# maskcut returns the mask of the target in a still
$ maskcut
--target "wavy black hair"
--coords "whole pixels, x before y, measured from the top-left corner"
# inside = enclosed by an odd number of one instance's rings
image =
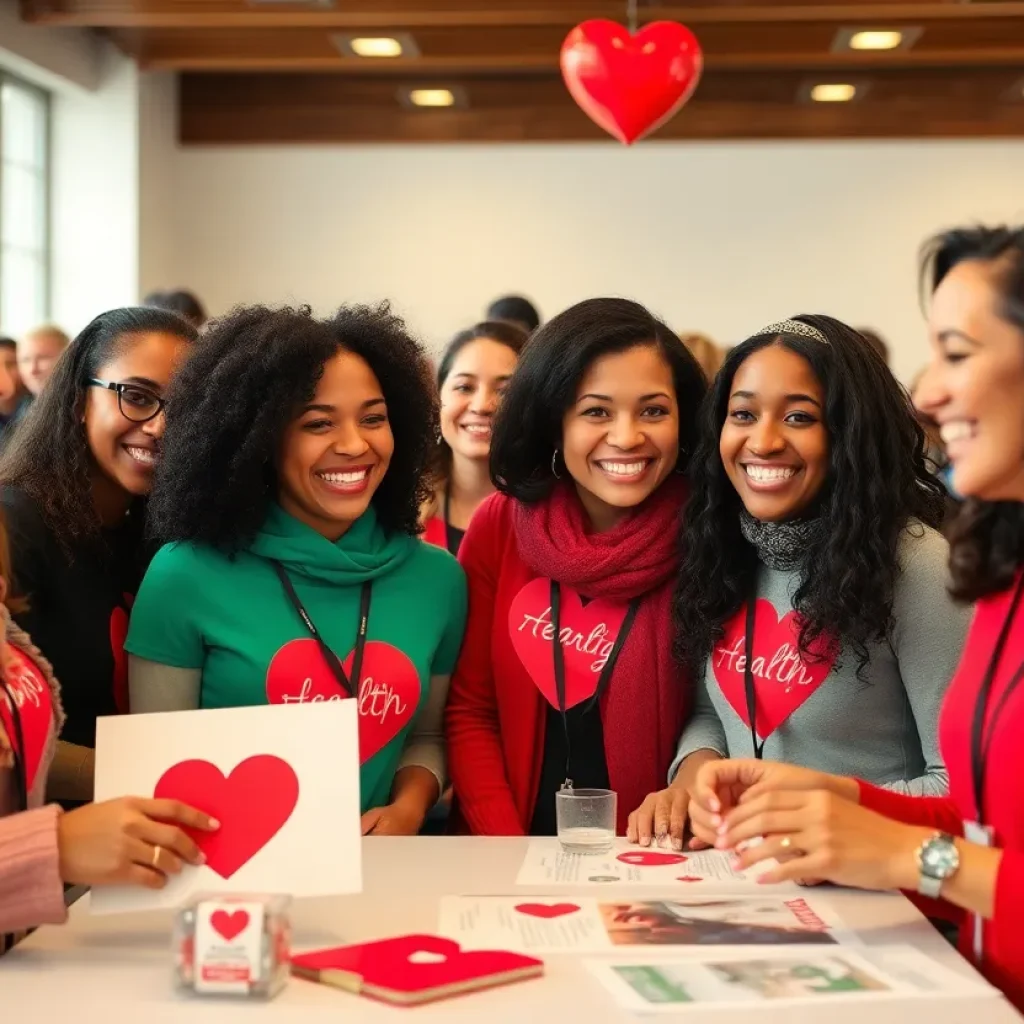
[[[101,525],[92,493],[93,460],[82,423],[89,380],[102,376],[102,368],[126,349],[139,334],[166,333],[192,343],[198,336],[194,328],[174,313],[149,307],[127,307],[106,311],[95,318],[60,356],[47,383],[12,436],[0,460],[0,482],[16,486],[35,500],[44,521],[67,551],[77,542],[100,538]]]
[[[1009,587],[1024,562],[1024,502],[987,502],[972,498],[965,501],[947,529],[951,547],[952,595],[959,599],[971,602]],[[1024,335],[1024,226],[976,227],[949,230],[934,237],[924,245],[921,262],[922,288],[931,294],[953,268],[962,262],[971,261],[990,264],[994,283],[1000,294],[999,315]]]
[[[525,503],[539,502],[550,494],[556,479],[552,467],[555,450],[560,447],[564,414],[575,403],[580,382],[592,364],[600,357],[642,346],[653,346],[663,355],[672,372],[679,411],[680,465],[684,470],[697,438],[697,412],[706,390],[705,376],[695,358],[672,330],[637,302],[620,298],[595,298],[578,303],[551,319],[532,336],[521,356],[495,419],[490,452],[490,473],[498,490]]]
[[[385,304],[377,306],[343,306],[329,319],[316,319],[309,308],[240,307],[212,324],[171,386],[161,460],[149,508],[149,528],[154,540],[199,542],[230,553],[244,549],[261,529],[276,492],[275,458],[286,426],[313,396],[327,361],[343,350],[363,358],[380,382],[394,439],[394,452],[388,470],[371,500],[384,529],[414,535],[419,531],[418,509],[429,493],[426,473],[437,428],[437,407],[423,349],[409,334],[403,321]]]
[[[800,582],[793,604],[803,619],[799,640],[801,655],[810,662],[820,658],[818,639],[830,646],[839,638],[853,649],[861,677],[868,661],[867,644],[890,636],[894,585],[900,570],[897,551],[901,535],[912,519],[937,528],[943,515],[944,491],[925,461],[925,436],[906,393],[868,341],[856,330],[827,316],[803,315],[792,318],[821,332],[827,343],[795,334],[759,334],[738,345],[728,355],[702,410],[700,441],[693,461],[691,495],[683,522],[683,559],[674,607],[676,655],[689,667],[697,670],[723,635],[725,625],[753,594],[758,557],[739,529],[741,500],[728,477],[718,451],[734,376],[744,360],[763,348],[778,344],[806,359],[822,386],[825,394],[824,422],[829,438],[829,469],[817,506],[826,526],[807,551],[807,563],[816,568]]]

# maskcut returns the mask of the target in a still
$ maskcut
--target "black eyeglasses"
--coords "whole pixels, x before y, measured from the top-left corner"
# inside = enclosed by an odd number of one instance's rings
[[[141,423],[154,419],[166,406],[166,400],[140,385],[106,381],[99,379],[90,379],[87,385],[117,392],[120,413],[128,420]]]

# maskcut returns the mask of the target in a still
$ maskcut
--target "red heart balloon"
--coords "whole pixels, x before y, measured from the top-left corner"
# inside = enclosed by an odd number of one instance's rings
[[[575,27],[566,38],[561,51],[561,69],[567,86],[575,101],[595,123],[628,146],[665,122],[683,106],[696,88],[703,68],[702,50],[694,34],[682,24],[665,21],[649,23],[632,36],[623,25],[607,20],[589,20]]]

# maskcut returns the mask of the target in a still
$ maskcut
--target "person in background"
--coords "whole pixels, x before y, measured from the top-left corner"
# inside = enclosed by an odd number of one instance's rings
[[[0,370],[11,383],[10,396],[0,397],[0,447],[27,410],[31,402],[31,398],[24,386],[18,370],[17,359],[17,342],[13,339],[0,336]]]
[[[33,399],[37,398],[50,377],[58,360],[70,343],[68,336],[56,326],[45,325],[27,333],[17,344],[18,367],[21,379]]]
[[[1019,1011],[1024,1011],[1024,807],[1019,794],[1024,768],[1024,424],[1024,227],[956,228],[937,237],[926,246],[922,277],[932,294],[928,318],[932,360],[918,391],[919,406],[937,421],[953,467],[954,484],[967,499],[950,532],[954,597],[978,603],[960,667],[946,697],[940,723],[940,742],[950,776],[949,798],[914,797],[875,787],[853,777],[826,774],[769,762],[732,761],[707,764],[697,779],[690,810],[696,835],[720,848],[734,850],[751,837],[763,837],[762,843],[739,854],[740,865],[746,869],[774,856],[786,862],[763,875],[765,882],[811,877],[866,889],[915,891],[929,898],[939,897],[962,915],[961,952]]]
[[[948,545],[936,529],[943,516],[943,495],[924,458],[924,437],[905,392],[859,332],[827,316],[802,316],[767,327],[730,352],[706,405],[683,538],[683,560],[675,607],[680,662],[700,675],[695,713],[682,733],[667,788],[649,795],[630,818],[628,838],[647,846],[653,838],[681,849],[689,799],[702,764],[721,757],[766,757],[824,771],[849,771],[900,793],[941,796],[947,792],[947,777],[937,744],[938,711],[961,652],[969,617],[946,594]]]
[[[526,298],[516,295],[509,295],[497,299],[491,303],[486,312],[485,321],[503,321],[512,323],[520,327],[530,335],[537,330],[541,322],[539,313],[533,304]]]
[[[96,717],[127,711],[127,668],[122,647],[133,597],[141,581],[148,555],[143,536],[145,502],[159,458],[164,425],[165,390],[196,336],[194,330],[176,315],[155,309],[125,308],[102,313],[88,325],[57,363],[50,382],[37,399],[0,458],[0,497],[12,545],[13,596],[25,603],[14,619],[34,640],[61,679],[66,720],[54,767],[51,796],[65,801],[88,800],[92,794]]]
[[[876,332],[870,328],[857,328],[858,333],[867,341],[870,346],[888,366],[889,365],[890,355],[889,347],[885,340]]]
[[[213,325],[180,375],[170,397],[164,460],[150,505],[151,530],[164,544],[148,570],[133,611],[128,642],[132,712],[300,703],[350,697],[358,699],[363,834],[416,834],[446,781],[442,718],[449,678],[462,640],[466,603],[464,574],[448,552],[419,541],[419,510],[428,493],[428,470],[437,428],[437,407],[421,349],[390,309],[354,306],[319,321],[305,309],[241,308]]]
[[[680,559],[678,523],[687,492],[685,476],[695,441],[697,410],[706,387],[701,369],[677,336],[643,307],[626,299],[600,298],[579,303],[544,324],[524,350],[498,410],[491,443],[491,475],[499,490],[476,511],[459,553],[471,591],[466,639],[454,676],[446,717],[450,769],[456,800],[455,823],[483,835],[555,834],[555,795],[568,778],[578,787],[612,788],[619,793],[621,834],[627,811],[666,775],[690,702],[689,681],[671,657],[671,600]]]
[[[153,291],[143,299],[143,306],[161,309],[175,313],[187,320],[197,330],[202,329],[208,320],[206,311],[202,304],[194,294],[185,290]]]
[[[688,332],[680,335],[682,341],[700,365],[709,383],[714,379],[723,362],[725,353],[708,335],[697,332]]]
[[[437,374],[440,403],[440,433],[434,494],[424,513],[425,528],[424,539],[447,549],[457,556],[464,533],[480,503],[495,490],[488,471],[493,420],[501,398],[529,336],[515,324],[494,321],[481,323],[456,335],[443,354]]]

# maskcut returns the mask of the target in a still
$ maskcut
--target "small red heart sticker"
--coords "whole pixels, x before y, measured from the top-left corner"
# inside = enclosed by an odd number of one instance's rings
[[[543,919],[552,919],[573,914],[580,910],[579,905],[568,903],[550,904],[528,903],[516,905],[515,910],[522,914]]]
[[[217,910],[211,916],[210,922],[213,929],[227,941],[231,941],[243,932],[249,926],[250,916],[246,910],[237,910],[229,914],[226,910]]]

